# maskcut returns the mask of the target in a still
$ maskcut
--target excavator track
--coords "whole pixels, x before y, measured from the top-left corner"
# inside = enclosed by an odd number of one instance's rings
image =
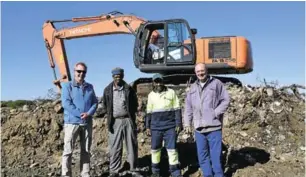
[[[190,85],[196,81],[196,75],[192,74],[175,74],[171,75],[167,75],[163,76],[164,80],[164,83],[166,86],[175,90],[186,90]],[[147,97],[147,96],[152,90],[153,89],[152,78],[139,78],[130,84],[137,93],[138,96],[143,97]],[[242,84],[237,78],[227,77],[215,76],[211,76],[218,79],[223,83],[225,84],[227,83],[231,83],[238,86],[242,86]]]

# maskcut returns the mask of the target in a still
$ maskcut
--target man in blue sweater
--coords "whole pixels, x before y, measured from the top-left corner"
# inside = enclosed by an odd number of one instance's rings
[[[64,110],[64,149],[62,159],[62,176],[69,177],[72,175],[71,170],[71,159],[74,146],[76,140],[79,135],[80,137],[81,148],[80,165],[81,177],[89,177],[90,165],[90,150],[92,139],[92,117],[96,110],[98,102],[92,85],[84,80],[87,72],[87,68],[86,63],[80,62],[75,65],[74,70],[74,78],[73,80],[62,85],[62,92],[61,97]]]

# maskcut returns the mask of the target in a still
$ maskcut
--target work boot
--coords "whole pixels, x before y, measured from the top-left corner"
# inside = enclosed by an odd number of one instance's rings
[[[131,172],[132,176],[133,177],[142,177],[144,176],[139,173],[140,172],[133,171]]]
[[[117,173],[110,173],[110,176],[108,177],[119,177],[119,174]]]

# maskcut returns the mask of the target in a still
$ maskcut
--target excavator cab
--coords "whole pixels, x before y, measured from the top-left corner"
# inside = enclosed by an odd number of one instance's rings
[[[172,20],[154,21],[149,21],[143,24],[138,28],[136,32],[136,36],[134,48],[134,63],[136,67],[140,69],[141,72],[152,73],[160,73],[166,75],[179,73],[176,71],[181,71],[182,74],[186,70],[190,70],[194,65],[196,61],[196,52],[195,39],[196,29],[190,29],[189,25],[187,21],[183,19],[170,19]]]

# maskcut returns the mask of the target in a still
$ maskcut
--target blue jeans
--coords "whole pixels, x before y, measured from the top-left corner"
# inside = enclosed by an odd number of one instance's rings
[[[195,134],[197,149],[198,160],[202,171],[204,176],[207,177],[223,177],[224,175],[221,163],[222,149],[222,130],[218,130],[216,131],[205,133],[200,133],[196,131]]]

